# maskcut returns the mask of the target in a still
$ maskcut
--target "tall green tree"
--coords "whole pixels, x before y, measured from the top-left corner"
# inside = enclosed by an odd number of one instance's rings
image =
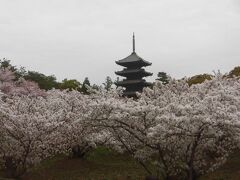
[[[113,84],[113,83],[112,79],[108,76],[107,76],[104,83],[103,84],[105,89],[108,91],[110,90]]]
[[[17,68],[11,64],[11,61],[5,58],[1,59],[0,60],[0,67],[3,68],[8,68],[6,67],[10,68],[10,70],[14,72],[15,70],[16,72]]]
[[[82,87],[80,91],[85,94],[89,94],[87,87],[88,86],[90,86],[90,82],[88,78],[89,77],[86,77],[83,82]]]
[[[115,81],[114,82],[114,83],[118,89],[117,83],[121,80],[120,79],[118,76]]]
[[[169,83],[169,78],[166,72],[158,72],[157,77],[159,77],[155,80],[161,81],[164,85]]]

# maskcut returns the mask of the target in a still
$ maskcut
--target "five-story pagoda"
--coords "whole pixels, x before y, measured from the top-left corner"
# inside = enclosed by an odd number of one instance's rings
[[[116,82],[116,85],[119,86],[125,87],[125,89],[123,93],[124,96],[132,97],[136,97],[136,92],[142,92],[143,88],[149,86],[151,86],[151,83],[147,82],[146,81],[143,77],[151,76],[153,74],[145,71],[142,67],[150,66],[152,63],[149,62],[144,60],[136,54],[135,49],[135,37],[133,33],[133,52],[127,57],[121,60],[116,61],[116,64],[120,65],[124,67],[125,67],[122,71],[118,71],[114,73],[120,76],[127,77],[121,81]]]

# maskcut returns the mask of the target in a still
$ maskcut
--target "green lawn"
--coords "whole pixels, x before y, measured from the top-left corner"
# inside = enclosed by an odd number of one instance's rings
[[[115,152],[107,150],[104,148],[98,148],[98,149],[90,153],[87,158],[83,160],[79,159],[72,159],[65,156],[59,156],[45,161],[33,169],[22,178],[25,180],[140,180],[145,178],[146,174],[143,168],[130,157],[125,154],[120,155]],[[240,180],[240,153],[237,153],[230,158],[230,159],[223,167],[218,170],[203,177],[199,180]]]
[[[29,180],[64,180],[115,180],[130,179],[128,180],[143,179],[146,175],[146,174],[143,168],[131,158],[125,154],[119,155],[117,152],[109,151],[103,148],[99,148],[92,152],[87,158],[83,160],[79,159],[72,159],[64,156],[60,156],[56,158],[46,161],[44,161],[41,165],[37,167],[25,176],[24,179]]]
[[[199,179],[202,180],[240,180],[240,152],[233,154],[230,158],[228,162],[227,162],[220,168],[214,172],[210,173],[207,175]]]

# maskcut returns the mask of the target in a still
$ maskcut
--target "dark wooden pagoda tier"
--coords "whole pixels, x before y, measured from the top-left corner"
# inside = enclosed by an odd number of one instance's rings
[[[146,86],[150,86],[152,84],[148,82],[145,82],[147,81],[143,79],[135,80],[131,80],[125,79],[123,80],[118,82],[119,87],[120,86],[127,87],[130,85],[134,85],[133,84],[136,86],[144,86],[142,87]]]
[[[129,68],[136,69],[140,68],[144,66],[150,66],[152,63],[149,62],[144,60],[135,53],[137,52],[133,52],[132,54],[125,58],[121,60],[116,61],[116,64]]]
[[[125,88],[123,96],[124,95],[130,97],[136,97],[136,92],[142,92],[143,88],[149,86],[151,86],[151,83],[145,81],[147,80],[141,78],[145,77],[150,76],[153,74],[151,73],[146,71],[141,67],[151,66],[149,65],[153,64],[143,59],[136,54],[135,49],[135,38],[133,34],[133,52],[127,57],[123,59],[116,61],[116,64],[125,67],[122,71],[118,71],[114,73],[120,76],[125,77],[127,78],[122,80],[123,81],[119,81],[115,84],[118,86],[121,86]]]
[[[138,79],[141,78],[148,76],[150,76],[153,74],[149,72],[146,72],[143,68],[137,69],[130,69],[125,68],[121,71],[118,71],[114,73],[120,76],[127,77],[129,79],[136,79],[136,76]]]

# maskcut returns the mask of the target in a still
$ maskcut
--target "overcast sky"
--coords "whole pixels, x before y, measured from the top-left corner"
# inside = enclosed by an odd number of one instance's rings
[[[136,53],[146,60],[152,62],[152,66],[146,69],[154,74],[151,80],[156,78],[157,72],[164,71],[176,78],[204,73],[210,73],[214,70],[220,70],[224,73],[230,70],[235,66],[240,65],[240,0],[0,0],[0,59],[5,57],[12,60],[13,64],[18,66],[22,65],[28,69],[38,71],[49,75],[54,73],[59,81],[65,78],[75,78],[82,82],[85,77],[89,77],[91,82],[101,84],[108,75],[115,79],[114,71],[122,69],[114,62],[127,56],[132,52],[132,34],[134,30],[136,37]]]

